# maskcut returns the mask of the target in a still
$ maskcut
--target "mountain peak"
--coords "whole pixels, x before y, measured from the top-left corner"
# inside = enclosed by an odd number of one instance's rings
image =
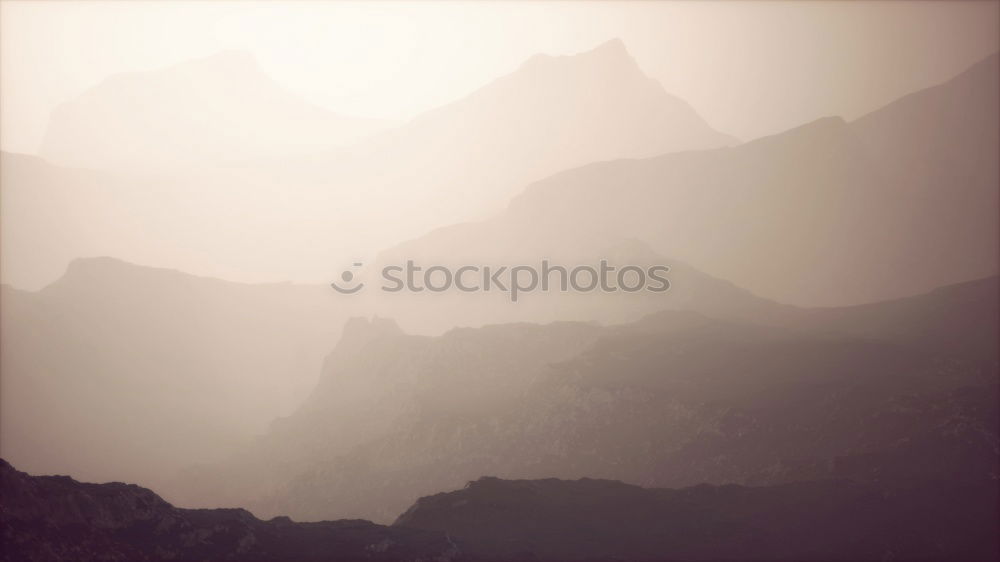
[[[621,39],[617,38],[613,38],[597,46],[590,50],[579,54],[578,58],[594,61],[600,65],[607,65],[613,67],[621,67],[636,71],[645,76],[645,74],[641,69]]]
[[[631,56],[628,51],[624,43],[621,39],[616,37],[606,41],[598,45],[585,53],[596,54],[610,54]]]
[[[72,278],[106,276],[127,271],[132,271],[144,267],[110,256],[95,256],[91,257],[83,257],[75,258],[70,261],[62,278]]]
[[[100,294],[110,298],[123,298],[122,289],[126,287],[142,287],[142,293],[129,293],[135,295],[146,294],[163,283],[182,278],[186,275],[174,270],[145,266],[108,256],[79,257],[70,261],[63,275],[40,290],[49,296],[60,295],[65,296],[87,294],[93,295]]]
[[[639,70],[638,66],[620,38],[613,38],[598,45],[588,50],[570,55],[551,55],[539,53],[526,60],[523,66],[528,67],[548,63],[574,62],[579,61],[593,64],[596,60],[600,63],[609,63],[630,65]]]

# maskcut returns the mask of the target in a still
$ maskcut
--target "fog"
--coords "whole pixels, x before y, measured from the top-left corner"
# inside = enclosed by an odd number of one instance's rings
[[[995,487],[997,348],[1000,152],[998,3],[417,3],[2,3],[0,166],[0,456],[22,471],[141,484],[182,507],[245,507],[261,518],[286,514],[300,521],[359,517],[390,524],[423,496],[453,490],[486,475],[510,479],[605,478],[645,487],[737,484],[760,487],[835,478],[924,490],[934,480]],[[466,291],[455,272],[461,268],[597,267],[666,272],[665,290],[524,286],[516,297],[488,274]],[[449,288],[383,290],[384,269],[409,263],[447,275]]]

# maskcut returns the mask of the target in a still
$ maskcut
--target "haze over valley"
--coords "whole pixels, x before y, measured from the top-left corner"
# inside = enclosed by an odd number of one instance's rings
[[[1000,307],[1000,3],[689,4],[685,3],[362,4],[40,4],[3,2],[0,186],[0,559],[575,560],[622,559],[994,559],[998,554]],[[422,286],[380,287],[387,267],[421,266]],[[113,50],[78,39],[85,29],[102,30]],[[605,287],[595,273],[610,263],[618,285]],[[648,288],[654,267],[665,275],[662,291]]]

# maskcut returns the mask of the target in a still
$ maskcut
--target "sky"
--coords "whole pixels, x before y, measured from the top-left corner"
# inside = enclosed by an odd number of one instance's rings
[[[622,39],[641,67],[671,93],[689,102],[713,127],[744,140],[778,132],[829,114],[852,119],[910,92],[943,81],[999,48],[999,2],[481,2],[361,3],[341,2],[27,2],[3,0],[0,4],[0,147],[8,151],[36,154],[53,108],[73,99],[108,76],[122,72],[151,70],[232,48],[252,52],[266,72],[290,90],[319,105],[342,114],[402,121],[461,97],[517,67],[533,54],[574,54],[616,37]]]

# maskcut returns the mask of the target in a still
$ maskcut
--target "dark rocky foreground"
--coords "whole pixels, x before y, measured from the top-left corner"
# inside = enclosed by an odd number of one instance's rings
[[[362,520],[346,520],[299,524],[283,517],[262,521],[243,509],[177,509],[149,490],[135,485],[117,483],[97,484],[81,483],[65,476],[31,476],[16,470],[5,461],[0,461],[2,560],[149,560],[162,559],[185,560],[451,560],[459,553],[442,532],[387,527]]]
[[[704,560],[737,559],[806,560],[995,559],[997,555],[996,486],[940,485],[920,490],[879,489],[846,481],[808,482],[765,487],[703,485],[681,489],[648,489],[607,480],[503,480],[485,476],[460,490],[422,498],[390,527],[354,519],[300,524],[282,516],[264,522],[243,509],[177,509],[146,488],[122,483],[84,484],[65,476],[29,476],[0,459],[2,560],[123,560],[190,559],[209,560]]]
[[[997,558],[997,499],[995,486],[943,485],[915,490],[881,489],[848,481],[815,481],[759,487],[701,485],[682,489],[648,489],[608,480],[506,480],[483,478],[458,491],[422,498],[393,525],[447,532],[464,540],[465,553],[474,559],[593,560],[741,560],[962,560]]]

